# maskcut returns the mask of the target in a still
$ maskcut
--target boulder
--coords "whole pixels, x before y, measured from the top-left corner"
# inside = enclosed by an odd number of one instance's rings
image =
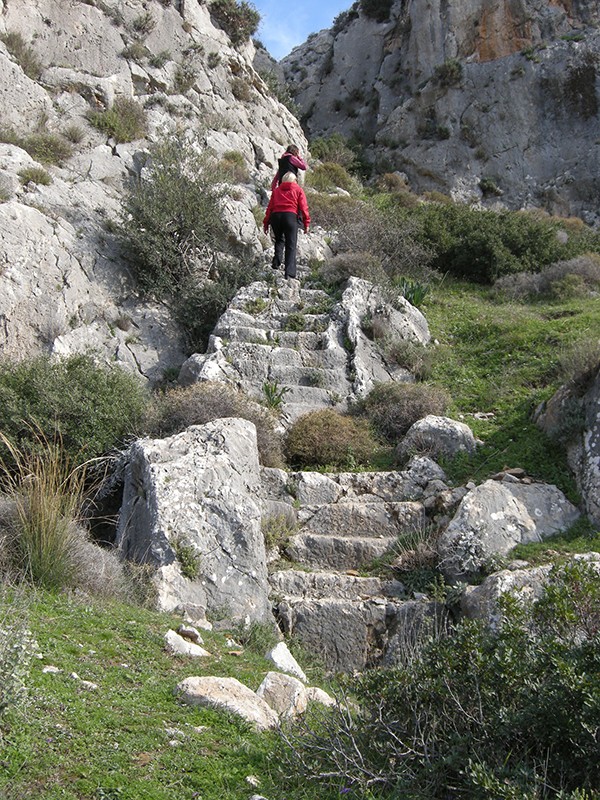
[[[125,486],[117,533],[117,543],[123,558],[151,565],[154,571],[158,607],[164,610],[202,606],[210,612],[227,610],[229,620],[266,621],[271,619],[264,542],[261,529],[261,513],[257,500],[259,493],[259,473],[255,426],[246,420],[226,418],[201,426],[192,426],[182,433],[163,440],[139,440],[132,445],[125,474]]]
[[[183,702],[192,705],[213,708],[237,715],[251,723],[259,730],[265,730],[277,727],[279,721],[277,713],[268,705],[266,701],[235,678],[206,676],[202,677],[195,676],[186,678],[178,684],[177,688]]]
[[[308,704],[308,698],[305,685],[298,679],[282,673],[271,671],[265,677],[256,692],[257,696],[265,700],[270,707],[282,718],[294,717],[304,713]]]
[[[479,586],[467,586],[462,594],[460,606],[462,614],[466,617],[472,619],[480,619],[496,630],[501,620],[501,616],[498,604],[499,597],[508,592],[524,600],[536,600],[543,596],[545,582],[552,566],[545,565],[539,567],[513,570],[509,569],[502,570],[487,577]]]
[[[301,681],[306,683],[307,679],[306,675],[289,650],[285,642],[279,642],[276,646],[271,649],[265,656],[268,660],[272,661],[278,670],[291,674]]]
[[[173,655],[178,655],[194,657],[206,657],[212,655],[199,645],[187,639],[173,630],[169,630],[165,636],[165,646],[168,652]]]
[[[413,454],[427,454],[433,458],[446,457],[450,458],[461,452],[472,454],[475,450],[478,443],[469,427],[464,423],[445,417],[432,415],[428,415],[413,424],[397,447],[396,454],[399,460],[405,460]]]
[[[475,579],[494,556],[506,556],[517,544],[541,541],[570,527],[581,514],[557,487],[541,483],[530,484],[488,480],[468,493],[461,502],[457,512],[438,542],[438,551],[441,569],[448,580],[453,581]]]

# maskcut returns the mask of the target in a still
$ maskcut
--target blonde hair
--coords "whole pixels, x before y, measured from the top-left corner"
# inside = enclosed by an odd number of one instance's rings
[[[283,183],[291,182],[295,182],[298,180],[297,179],[296,175],[292,172],[286,172],[281,179],[282,184]]]

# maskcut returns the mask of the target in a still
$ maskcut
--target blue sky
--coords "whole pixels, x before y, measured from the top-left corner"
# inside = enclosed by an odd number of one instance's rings
[[[277,0],[251,0],[261,16],[261,23],[256,35],[275,59],[279,60],[290,52],[296,46],[304,42],[310,34],[331,27],[334,18],[342,11],[349,9],[353,0],[301,0],[293,5]]]

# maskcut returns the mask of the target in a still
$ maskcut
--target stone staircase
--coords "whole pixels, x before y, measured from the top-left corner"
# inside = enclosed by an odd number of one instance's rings
[[[281,470],[262,469],[263,524],[271,518],[285,519],[289,535],[278,551],[288,569],[277,569],[270,577],[274,611],[284,632],[295,636],[331,670],[351,671],[397,658],[396,634],[402,628],[404,637],[411,624],[435,613],[431,603],[411,600],[399,581],[360,576],[376,561],[392,557],[400,535],[425,525],[424,497],[431,482],[440,483],[444,473],[429,459],[417,459],[406,472],[321,474],[312,472],[287,473]],[[269,391],[280,399],[280,421],[287,428],[301,415],[323,408],[346,410],[350,403],[365,395],[377,381],[413,381],[411,373],[385,361],[377,345],[363,332],[363,319],[382,317],[393,336],[426,343],[430,337],[424,316],[400,298],[393,308],[379,287],[352,277],[338,303],[319,289],[302,287],[298,280],[286,280],[272,274],[240,290],[219,320],[211,336],[206,354],[195,354],[183,365],[178,381],[184,385],[207,380],[225,382],[264,402]]]
[[[281,398],[281,421],[287,427],[304,413],[324,408],[347,409],[348,403],[367,392],[376,381],[414,380],[408,371],[385,361],[377,346],[361,331],[361,319],[386,305],[381,291],[367,282],[356,279],[337,304],[321,289],[302,288],[299,281],[275,277],[268,281],[258,281],[240,290],[218,322],[212,333],[206,354],[194,354],[183,364],[178,381],[184,386],[200,380],[222,381],[234,385],[256,400],[265,401],[269,391]],[[420,312],[406,303],[404,311],[390,310],[388,316],[397,315],[402,335],[420,341],[427,341],[429,336],[426,323]]]
[[[424,500],[432,490],[438,491],[443,473],[435,463],[425,458],[413,459],[406,471],[370,473],[346,473],[326,474],[303,472],[289,474],[279,470],[265,469],[262,477],[265,490],[265,515],[280,515],[288,520],[291,532],[288,540],[280,546],[277,555],[285,557],[292,568],[275,570],[269,577],[275,614],[284,633],[300,640],[308,651],[319,656],[327,669],[349,672],[382,663],[394,664],[401,656],[401,650],[424,624],[438,618],[440,610],[433,602],[413,599],[399,580],[359,575],[381,559],[393,560],[400,536],[421,530],[426,523]]]

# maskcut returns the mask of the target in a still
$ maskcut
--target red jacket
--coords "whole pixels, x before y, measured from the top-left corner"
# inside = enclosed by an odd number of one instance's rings
[[[306,196],[302,188],[296,182],[287,182],[282,184],[273,191],[267,208],[263,222],[263,227],[266,231],[269,225],[271,214],[275,212],[289,212],[302,215],[302,221],[305,232],[308,228],[310,223],[310,216]]]

